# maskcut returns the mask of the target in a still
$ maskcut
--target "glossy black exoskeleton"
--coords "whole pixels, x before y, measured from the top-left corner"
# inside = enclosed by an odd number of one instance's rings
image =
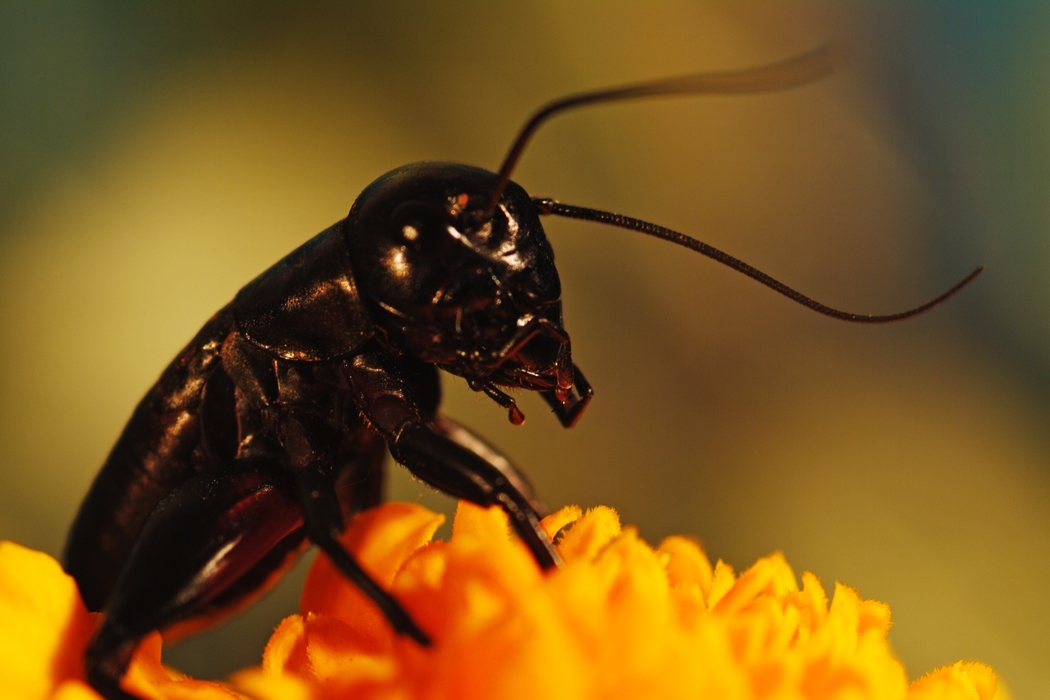
[[[884,322],[920,313],[963,287],[979,270],[936,299],[913,310],[888,316],[860,316],[824,307],[736,259],[684,235],[624,216],[532,198],[508,177],[529,138],[541,122],[560,111],[590,103],[664,94],[761,91],[802,84],[830,73],[834,51],[827,47],[774,66],[732,74],[709,74],[573,96],[550,104],[525,125],[498,174],[457,163],[421,163],[402,167],[379,178],[360,194],[346,218],[323,231],[244,287],[187,345],[140,403],[82,504],[66,544],[65,568],[76,580],[88,609],[105,613],[85,653],[88,681],[109,700],[132,698],[119,685],[138,640],[155,629],[175,636],[218,621],[259,597],[309,542],[315,544],[378,605],[395,629],[426,646],[431,641],[389,594],[372,581],[337,539],[348,515],[380,502],[386,451],[421,480],[456,498],[504,508],[514,529],[543,569],[558,565],[558,555],[539,526],[540,509],[525,480],[504,456],[440,413],[439,369],[458,375],[503,406],[514,424],[525,420],[505,388],[539,391],[565,428],[575,424],[593,393],[574,362],[563,322],[558,273],[539,216],[553,214],[608,223],[669,240],[714,258],[823,313],[858,322]]]

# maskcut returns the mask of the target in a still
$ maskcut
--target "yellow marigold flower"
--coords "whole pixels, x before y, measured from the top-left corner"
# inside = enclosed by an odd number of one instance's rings
[[[712,567],[704,552],[688,538],[670,537],[655,550],[639,539],[635,529],[621,527],[615,510],[566,508],[543,521],[566,565],[545,577],[510,531],[502,511],[459,504],[450,542],[430,542],[443,517],[411,504],[390,504],[361,515],[343,538],[377,580],[392,591],[436,643],[427,651],[393,633],[373,605],[319,556],[306,582],[300,614],[282,621],[267,647],[261,669],[243,672],[234,679],[263,697],[278,700],[292,696],[266,692],[266,680],[296,677],[308,683],[297,691],[304,698],[523,698],[766,698],[931,700],[935,698],[986,700],[996,695],[996,678],[988,666],[964,664],[934,672],[909,688],[903,669],[886,644],[891,615],[886,604],[862,600],[853,589],[837,584],[831,604],[815,575],[804,573],[802,590],[781,554],[766,557],[738,576],[722,561]]]
[[[238,672],[226,685],[192,680],[160,664],[160,635],[150,636],[138,649],[123,684],[130,691],[154,700],[214,700],[241,697],[263,700],[325,700],[339,698],[529,698],[751,698],[825,700],[989,700],[997,696],[996,677],[988,666],[964,662],[932,672],[909,687],[902,667],[888,648],[889,608],[883,603],[862,600],[851,588],[837,584],[831,604],[816,577],[804,573],[801,587],[781,555],[767,556],[739,575],[721,561],[712,566],[700,547],[684,537],[670,537],[653,550],[609,508],[566,508],[543,520],[566,565],[545,576],[510,532],[503,512],[460,504],[450,542],[430,541],[444,518],[416,505],[392,503],[362,514],[353,521],[342,539],[378,581],[392,591],[435,642],[428,650],[394,634],[373,604],[318,556],[306,582],[300,614],[284,619],[267,645],[261,667]],[[5,542],[0,547],[0,688],[12,699],[99,700],[83,679],[81,657],[94,621],[81,604],[74,584],[51,558]]]

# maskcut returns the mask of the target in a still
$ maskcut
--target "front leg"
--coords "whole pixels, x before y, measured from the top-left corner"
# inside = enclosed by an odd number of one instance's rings
[[[484,506],[499,505],[509,517],[511,525],[543,570],[560,565],[560,558],[540,525],[540,516],[527,495],[515,485],[513,476],[485,458],[485,451],[469,449],[449,436],[450,425],[443,429],[437,418],[422,411],[415,388],[395,356],[374,346],[346,363],[347,376],[365,415],[386,439],[393,457],[420,479],[446,494]]]
[[[525,474],[500,451],[475,434],[471,430],[445,415],[439,415],[433,421],[436,429],[451,440],[473,452],[498,469],[505,476],[515,489],[523,495],[535,511],[542,517],[549,513],[548,508],[537,497],[531,484]]]
[[[498,505],[506,512],[515,531],[532,553],[538,564],[544,569],[552,569],[560,564],[560,558],[540,525],[540,517],[529,501],[510,481],[500,469],[435,430],[434,426],[408,419],[395,430],[390,446],[393,457],[422,480],[445,493],[484,506]]]

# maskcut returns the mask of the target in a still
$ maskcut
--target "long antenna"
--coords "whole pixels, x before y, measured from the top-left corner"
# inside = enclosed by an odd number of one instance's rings
[[[802,305],[827,316],[851,322],[872,324],[898,321],[916,316],[940,304],[958,292],[984,271],[984,266],[978,267],[957,283],[939,296],[917,307],[901,312],[885,315],[869,315],[846,312],[829,307],[802,294],[746,263],[690,236],[651,223],[604,211],[563,204],[553,200],[537,198],[532,200],[541,215],[554,215],[597,222],[635,231],[671,242],[690,249],[744,274]]]
[[[733,94],[767,92],[791,88],[815,81],[832,74],[845,60],[845,52],[839,44],[831,42],[807,53],[773,64],[739,71],[696,74],[575,94],[552,101],[535,112],[522,128],[505,157],[498,173],[499,178],[481,219],[482,223],[490,219],[500,199],[513,171],[530,139],[541,125],[555,115],[573,108],[601,103],[650,97],[693,94]]]

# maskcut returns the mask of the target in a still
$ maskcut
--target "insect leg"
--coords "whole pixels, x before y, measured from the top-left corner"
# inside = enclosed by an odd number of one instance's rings
[[[139,640],[153,630],[163,630],[172,637],[204,626],[252,601],[272,576],[291,561],[304,539],[302,513],[297,502],[261,470],[219,473],[208,472],[187,480],[161,501],[146,520],[103,611],[105,615],[85,651],[85,671],[90,684],[110,700],[129,700],[119,684]]]
[[[445,416],[438,416],[434,422],[439,431],[454,442],[468,449],[498,469],[541,517],[548,514],[549,510],[537,497],[531,484],[525,474],[505,456],[494,447],[475,434],[468,428]]]
[[[371,424],[386,440],[393,457],[423,481],[451,496],[484,506],[498,505],[507,513],[512,527],[530,550],[538,564],[546,570],[560,564],[560,558],[538,522],[541,518],[527,493],[518,488],[522,481],[504,470],[510,462],[493,458],[494,451],[484,449],[484,444],[477,440],[465,440],[465,433],[452,429],[450,424],[422,409],[414,385],[399,359],[380,349],[374,347],[355,356],[345,365],[348,380],[363,412]]]
[[[530,550],[539,565],[546,570],[560,565],[560,559],[540,525],[540,516],[525,495],[521,493],[501,470],[474,452],[463,447],[439,432],[431,425],[409,421],[401,426],[391,447],[391,452],[397,461],[407,467],[414,475],[434,487],[452,496],[484,506],[498,505],[508,514],[511,526]]]
[[[409,636],[423,646],[429,646],[431,641],[396,600],[375,581],[369,575],[338,539],[344,528],[344,521],[337,493],[333,483],[331,465],[324,451],[318,448],[314,436],[320,434],[310,427],[309,416],[290,412],[281,418],[278,433],[286,450],[294,476],[296,489],[304,517],[309,539],[321,549],[344,575],[376,604],[397,632]]]

